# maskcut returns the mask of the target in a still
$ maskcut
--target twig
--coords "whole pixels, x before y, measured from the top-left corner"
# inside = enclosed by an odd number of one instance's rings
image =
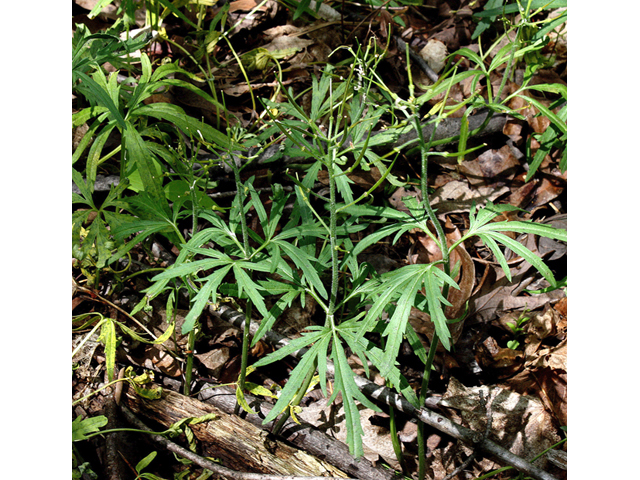
[[[493,456],[505,464],[510,465],[537,480],[557,480],[555,477],[485,437],[480,433],[457,424],[445,417],[427,408],[417,408],[400,395],[386,387],[378,385],[356,374],[354,380],[359,389],[369,397],[382,402],[403,412],[442,432],[477,448],[482,452]],[[211,313],[240,328],[244,327],[244,315],[222,304],[218,309],[210,307]],[[281,348],[289,343],[288,339],[270,330],[263,338],[274,346]],[[291,355],[297,358],[301,358],[307,350],[306,348],[296,351]],[[332,362],[327,362],[327,373],[334,374],[334,368]],[[259,326],[257,322],[252,322],[251,334],[254,335]]]
[[[138,321],[138,320],[123,309],[111,302],[107,299],[101,296],[96,292],[92,290],[82,286],[76,285],[77,290],[81,291],[88,294],[93,298],[97,298],[101,302],[115,309],[130,319],[140,327],[155,340],[157,340],[157,336],[156,336],[144,325]]]
[[[411,59],[417,63],[420,68],[428,77],[432,82],[436,83],[439,79],[438,75],[428,64],[424,59],[406,44],[399,36],[395,36],[396,41],[399,48],[402,52],[408,50]]]
[[[345,480],[345,478],[312,476],[301,476],[287,475],[283,476],[268,474],[260,474],[235,471],[206,459],[175,443],[160,435],[154,434],[149,434],[150,438],[155,442],[161,445],[168,450],[177,454],[193,462],[203,468],[210,470],[224,479],[235,480]],[[153,431],[140,420],[123,404],[120,407],[127,421],[140,430]]]

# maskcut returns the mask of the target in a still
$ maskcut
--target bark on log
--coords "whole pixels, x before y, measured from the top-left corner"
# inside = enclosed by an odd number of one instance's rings
[[[279,475],[312,476],[329,476],[347,478],[348,475],[326,462],[290,446],[276,439],[270,439],[267,433],[235,415],[229,415],[216,407],[165,389],[160,400],[143,399],[130,390],[126,392],[126,404],[134,413],[151,419],[167,427],[186,417],[198,417],[211,413],[217,415],[215,420],[190,426],[195,436],[202,442],[206,455],[220,459],[224,465],[233,470]]]
[[[347,445],[329,436],[310,425],[304,423],[298,424],[289,419],[285,424],[279,436],[307,452],[330,463],[351,476],[363,480],[392,480],[397,478],[393,471],[379,466],[375,466],[364,457],[357,460],[350,454]],[[228,413],[233,412],[236,402],[235,390],[228,387],[219,387],[212,389],[206,389],[200,392],[199,399],[211,404]],[[259,428],[270,430],[274,422],[263,425],[262,421],[271,410],[272,405],[246,393],[245,398],[251,407],[258,415],[247,415],[245,419]]]

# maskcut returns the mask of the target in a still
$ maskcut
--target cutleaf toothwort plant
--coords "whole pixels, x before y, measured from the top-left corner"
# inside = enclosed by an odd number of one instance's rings
[[[470,211],[470,228],[455,245],[448,246],[441,225],[429,203],[426,185],[428,156],[443,153],[431,152],[432,139],[424,139],[417,113],[421,105],[437,93],[449,91],[451,85],[470,75],[484,75],[483,71],[461,74],[451,67],[429,93],[415,99],[412,85],[409,100],[398,99],[374,73],[381,56],[372,54],[369,48],[352,52],[354,59],[346,79],[338,76],[334,67],[327,65],[319,79],[313,79],[310,109],[305,112],[290,89],[283,104],[264,100],[271,121],[266,134],[282,134],[284,153],[312,160],[303,178],[290,177],[296,186],[293,194],[285,194],[281,186],[275,183],[268,214],[251,178],[243,183],[239,175],[241,168],[232,155],[241,142],[232,140],[233,148],[218,152],[234,170],[237,192],[226,221],[215,212],[199,211],[199,218],[208,225],[185,242],[175,264],[154,278],[155,284],[146,291],[148,299],[160,294],[170,282],[180,279],[193,292],[191,309],[183,326],[183,333],[190,331],[206,306],[219,303],[224,295],[246,300],[247,326],[256,310],[261,320],[253,345],[272,327],[285,309],[311,295],[324,314],[322,323],[305,328],[289,345],[259,360],[252,367],[261,368],[305,347],[306,351],[287,381],[265,423],[288,411],[317,375],[322,392],[333,402],[340,393],[347,426],[347,441],[354,456],[362,455],[362,432],[358,403],[374,410],[380,410],[358,390],[347,356],[352,352],[359,357],[367,375],[371,365],[416,408],[423,403],[434,354],[439,341],[448,350],[452,345],[445,309],[449,304],[447,290],[459,288],[450,272],[458,267],[449,263],[449,256],[459,244],[477,236],[494,254],[509,279],[511,275],[501,247],[510,249],[531,263],[553,287],[559,285],[550,269],[535,255],[503,232],[529,233],[566,241],[566,231],[530,222],[493,222],[503,211],[514,207],[491,205]],[[423,202],[407,199],[408,212],[364,204],[377,185],[356,198],[347,175],[357,168],[379,167],[383,179],[388,178],[393,162],[386,163],[370,147],[394,140],[394,134],[370,136],[383,115],[399,108],[407,118],[397,126],[397,132],[416,129],[421,157]],[[394,244],[406,231],[420,229],[440,246],[444,260],[428,264],[408,265],[381,275],[357,258],[366,248],[389,236]],[[425,382],[418,396],[400,373],[396,360],[403,337],[407,338],[425,364]],[[436,328],[431,348],[426,352],[408,320],[412,307],[428,312]],[[323,169],[329,181],[328,198],[311,190]],[[249,209],[254,209],[262,226],[262,235],[248,229],[245,219]],[[354,244],[351,234],[364,231],[373,219],[383,226]],[[387,105],[377,106],[369,100],[374,86],[392,101]],[[442,101],[431,113],[435,124],[450,113]],[[246,365],[246,347],[249,341],[245,329],[243,368],[237,392],[241,398]],[[291,197],[294,208],[286,218],[283,209]],[[328,361],[333,362],[333,379],[328,374]],[[274,297],[269,309],[266,296]]]

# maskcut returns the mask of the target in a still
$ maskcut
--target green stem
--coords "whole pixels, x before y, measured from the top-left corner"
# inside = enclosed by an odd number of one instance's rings
[[[430,345],[423,375],[419,398],[419,406],[422,408],[426,400],[432,367],[436,351],[440,340],[434,330],[433,338]],[[419,453],[419,469],[418,478],[421,480],[425,479],[426,469],[426,450],[425,452],[426,441],[424,433],[425,425],[423,422],[418,422],[418,437],[417,437]]]
[[[336,194],[336,182],[334,172],[335,148],[330,149],[330,160],[328,168],[330,187],[330,241],[332,268],[332,277],[329,308],[328,313],[332,318],[336,308],[339,280],[339,272],[337,234],[337,217]]]
[[[402,448],[398,437],[395,410],[393,406],[389,406],[390,428],[390,433],[393,449],[403,474],[406,474],[406,470],[403,457]],[[391,388],[390,382],[387,382],[387,387]]]
[[[246,372],[248,364],[248,360],[249,346],[251,338],[250,330],[252,313],[252,300],[248,298],[246,303],[245,314],[245,321],[243,333],[242,351],[241,358],[241,367],[238,382],[238,389],[243,393],[245,388]],[[234,178],[239,199],[240,209],[240,220],[244,254],[246,259],[250,258],[250,249],[246,217],[243,213],[245,200],[245,188],[241,181],[240,174],[240,169],[232,158],[231,164],[234,174]],[[237,403],[234,409],[235,414],[239,414],[240,409],[240,405]],[[252,279],[252,270],[248,274]]]
[[[423,204],[429,218],[432,222],[436,230],[442,253],[445,273],[449,274],[450,269],[449,260],[449,252],[447,246],[447,241],[442,226],[437,217],[430,204],[428,193],[427,177],[428,173],[428,152],[439,123],[437,120],[432,130],[430,139],[428,144],[425,144],[423,133],[418,117],[414,113],[413,118],[417,131],[421,152],[421,188],[423,199]],[[448,284],[447,286],[446,282],[443,291],[443,296],[446,298]]]
[[[301,387],[292,400],[289,407],[291,407],[299,405],[307,391],[315,373],[317,365],[317,360],[315,360],[313,368],[309,369],[309,370]],[[287,408],[282,414],[273,428],[271,432],[275,435],[278,435],[289,417],[290,417],[290,408]]]
[[[186,359],[185,374],[185,382],[183,388],[183,392],[185,396],[190,395],[190,387],[192,379],[193,361],[193,357],[195,345],[195,332],[196,328],[195,327],[189,332],[188,339],[188,346]]]
[[[443,228],[431,206],[429,201],[427,180],[428,170],[428,151],[438,126],[438,120],[432,130],[431,137],[428,144],[425,144],[421,126],[417,116],[414,112],[413,118],[417,131],[421,153],[421,188],[423,199],[423,204],[429,218],[435,227],[439,242],[443,258],[444,271],[448,275],[450,271],[450,263],[446,237]],[[422,408],[426,399],[434,357],[440,340],[434,330],[425,366],[419,398],[419,404]],[[418,477],[421,480],[425,479],[426,471],[426,458],[424,428],[424,424],[419,421],[418,430],[419,466]],[[448,291],[448,284],[443,285],[443,296],[447,299]]]
[[[245,388],[246,373],[248,364],[248,353],[250,341],[251,341],[250,326],[252,310],[252,304],[250,299],[248,299],[245,311],[245,323],[243,333],[240,374],[238,381],[238,389],[243,392]],[[234,411],[235,415],[239,414],[240,405],[236,404]]]

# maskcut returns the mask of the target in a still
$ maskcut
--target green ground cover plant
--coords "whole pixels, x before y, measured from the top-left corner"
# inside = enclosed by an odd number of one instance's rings
[[[385,48],[372,42],[361,47],[345,48],[348,58],[335,65],[327,64],[312,82],[310,107],[302,107],[300,93],[280,85],[283,101],[259,97],[262,123],[253,131],[230,124],[224,132],[186,114],[180,106],[143,101],[166,87],[185,87],[225,112],[224,103],[177,76],[194,79],[194,75],[173,62],[154,67],[144,51],[135,59],[130,55],[149,44],[149,35],[120,40],[122,23],[99,35],[79,26],[73,39],[73,92],[89,104],[73,115],[74,127],[89,122],[89,130],[72,157],[76,210],[72,216],[73,254],[93,286],[99,285],[100,276],[148,238],[160,235],[179,250],[175,263],[154,276],[144,298],[131,314],[148,307],[155,297],[165,296],[170,314],[182,292],[187,292],[190,307],[180,333],[187,334],[192,352],[203,310],[230,298],[242,307],[247,319],[242,341],[242,364],[237,386],[238,406],[250,410],[243,398],[249,374],[303,348],[307,350],[292,371],[265,423],[291,414],[311,384],[317,383],[331,402],[340,396],[347,423],[347,442],[354,457],[363,455],[359,403],[375,411],[381,410],[357,388],[348,358],[351,353],[358,355],[367,375],[372,367],[416,408],[424,404],[438,344],[449,350],[453,347],[450,325],[465,318],[446,318],[450,290],[459,288],[456,278],[463,266],[450,260],[458,245],[478,240],[490,250],[510,281],[512,274],[504,254],[508,249],[528,261],[554,289],[566,285],[566,279],[557,279],[544,261],[507,233],[521,233],[567,241],[566,231],[530,221],[503,221],[501,216],[518,208],[490,203],[468,211],[469,227],[453,245],[447,242],[442,223],[431,205],[427,183],[429,163],[441,156],[462,158],[479,147],[467,148],[468,141],[479,129],[469,130],[468,115],[475,110],[497,113],[525,118],[507,104],[516,96],[534,106],[552,125],[537,138],[541,146],[529,160],[528,180],[534,177],[546,154],[559,147],[563,150],[561,168],[566,170],[567,88],[559,84],[528,84],[545,59],[540,53],[551,30],[566,21],[566,12],[551,20],[533,20],[547,4],[529,1],[505,6],[501,0],[488,2],[476,32],[486,32],[498,18],[506,23],[505,32],[483,52],[463,48],[451,54],[444,72],[433,86],[415,85],[410,73],[407,99],[393,92],[376,72]],[[380,274],[358,256],[386,237],[394,244],[406,233],[416,228],[437,244],[443,259],[431,263],[408,265]],[[323,312],[323,322],[308,327],[286,346],[250,365],[248,351],[274,326],[283,312],[296,303],[304,304],[310,295]],[[292,194],[274,181],[268,203],[255,187],[255,177],[241,178],[254,159],[273,143],[280,143],[282,154],[307,160],[303,170],[288,169],[286,181],[294,186]],[[411,149],[419,154],[422,200],[405,196],[406,212],[372,203],[373,193],[381,184],[403,185],[392,170],[398,154]],[[207,172],[214,163],[224,164],[233,174],[236,193],[228,209],[220,208],[205,193],[214,185]],[[402,340],[407,339],[424,366],[423,383],[416,393],[401,373],[397,360]],[[455,152],[436,151],[434,136],[439,124],[461,108],[466,108]],[[143,338],[114,319],[102,318],[92,329],[101,329],[110,381],[113,379],[117,327],[139,341]],[[412,307],[429,314],[436,332],[427,351],[408,320]],[[120,184],[99,202],[95,197],[94,184],[100,168],[119,172]],[[148,2],[151,26],[170,11],[201,30],[181,13],[179,2]],[[356,191],[348,174],[378,168],[381,179],[365,192]],[[470,78],[473,95],[454,106],[446,102],[451,87]],[[519,89],[504,96],[503,89],[518,63],[527,66]],[[225,37],[223,14],[212,22],[207,41]],[[549,107],[526,93],[533,90],[556,98]],[[323,174],[328,180],[328,193],[320,194],[312,188]],[[499,69],[504,71],[501,86],[492,91],[490,76]],[[119,82],[117,73],[106,74],[102,66],[107,60],[127,78]],[[187,356],[185,393],[189,393],[193,356]],[[413,130],[416,139],[409,144],[395,145],[398,137]],[[248,228],[247,213],[256,213],[261,231]],[[116,133],[121,143],[105,153],[106,141]],[[421,116],[427,103],[443,93],[446,97]],[[420,423],[418,444],[424,460],[424,425]],[[259,318],[258,333],[251,338],[249,326]],[[197,149],[206,149],[209,161],[196,158]],[[426,124],[434,125],[430,139],[422,134]],[[469,61],[473,68],[461,70],[462,59]],[[173,324],[156,344],[172,335]],[[333,379],[326,372],[330,361],[334,367]],[[510,25],[513,12],[521,13],[517,22]],[[298,11],[303,12],[310,2],[300,2]],[[419,477],[426,475],[421,462]],[[419,86],[425,93],[414,95]],[[373,134],[384,125],[384,133]]]

